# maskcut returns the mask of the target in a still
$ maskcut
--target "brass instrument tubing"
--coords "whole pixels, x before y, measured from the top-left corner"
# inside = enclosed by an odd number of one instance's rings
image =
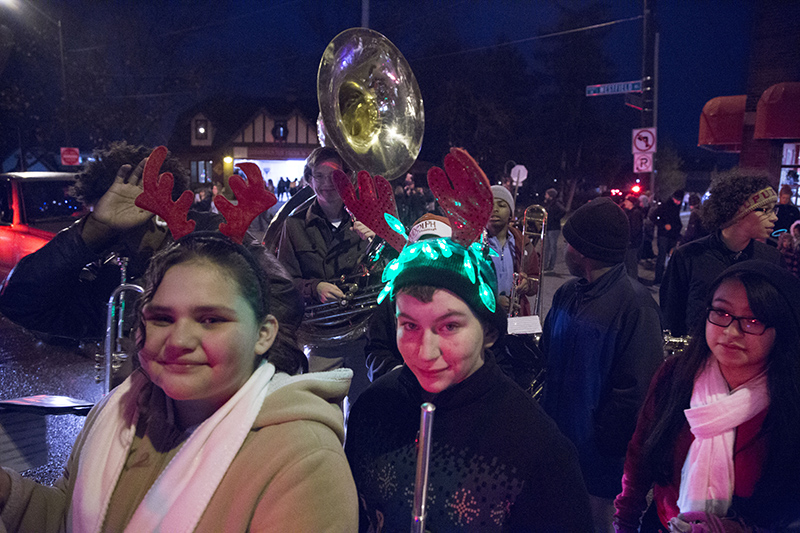
[[[104,364],[104,393],[109,393],[111,385],[113,354],[117,339],[116,322],[117,299],[126,291],[132,291],[140,294],[143,293],[143,288],[137,285],[124,283],[118,286],[112,293],[108,302],[106,329]],[[122,311],[120,312],[120,324],[121,320]]]
[[[412,520],[411,533],[425,533],[426,508],[427,492],[429,472],[431,439],[431,435],[435,406],[431,403],[426,402],[421,405],[420,427],[418,440],[415,485],[412,513]]]
[[[516,317],[515,307],[519,306],[518,305],[520,295],[517,287],[520,277],[519,273],[515,272],[512,276],[512,284],[511,293],[509,296],[509,303],[508,318]],[[523,252],[523,256],[521,264],[524,264],[525,257],[524,254],[524,249]],[[525,271],[520,266],[520,273]]]

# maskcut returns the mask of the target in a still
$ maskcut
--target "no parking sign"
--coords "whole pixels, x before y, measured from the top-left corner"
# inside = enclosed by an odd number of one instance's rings
[[[648,173],[653,171],[653,155],[650,153],[634,153],[634,173]]]

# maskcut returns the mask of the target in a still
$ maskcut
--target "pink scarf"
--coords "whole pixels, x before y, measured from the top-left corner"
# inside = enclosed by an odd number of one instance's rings
[[[681,513],[703,511],[720,516],[725,516],[731,503],[734,486],[734,472],[733,457],[736,428],[768,407],[769,401],[766,373],[762,373],[730,392],[716,359],[712,355],[695,381],[689,409],[684,411],[695,439],[691,445],[682,469],[679,498],[677,503]]]

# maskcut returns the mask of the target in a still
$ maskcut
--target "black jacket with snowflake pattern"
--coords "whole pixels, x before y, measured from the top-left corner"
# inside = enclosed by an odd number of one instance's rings
[[[363,532],[371,525],[375,531],[408,531],[410,526],[415,475],[416,441],[422,402],[431,401],[436,407],[434,415],[426,529],[433,532],[482,531],[592,531],[588,498],[574,448],[532,398],[527,395],[489,359],[471,377],[439,394],[425,393],[407,366],[395,370],[375,381],[360,397],[353,407],[349,416],[346,450],[363,506],[360,524]]]

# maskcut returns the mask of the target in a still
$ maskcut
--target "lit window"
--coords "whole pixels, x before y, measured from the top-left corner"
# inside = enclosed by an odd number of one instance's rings
[[[199,120],[195,120],[195,126],[194,131],[195,139],[200,140],[206,140],[208,137],[208,120],[203,120],[197,119]]]
[[[288,129],[286,121],[276,121],[271,133],[275,141],[286,141],[288,137]]]

